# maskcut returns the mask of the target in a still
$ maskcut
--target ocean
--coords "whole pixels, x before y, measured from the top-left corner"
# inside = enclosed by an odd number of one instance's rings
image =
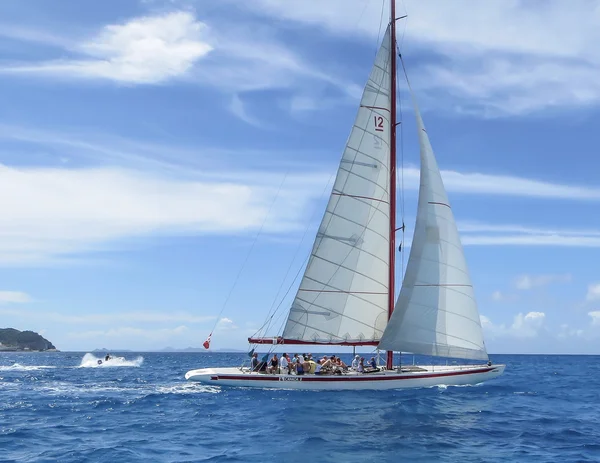
[[[475,386],[372,392],[314,392],[211,387],[189,383],[183,378],[187,370],[209,366],[236,366],[246,358],[244,353],[121,353],[127,359],[116,367],[99,367],[93,354],[67,352],[63,353],[0,353],[0,462],[257,462],[501,462],[600,462],[600,356],[491,355],[493,362],[508,364],[503,377]],[[412,356],[404,355],[402,361],[412,363]],[[350,353],[341,357],[350,362]]]

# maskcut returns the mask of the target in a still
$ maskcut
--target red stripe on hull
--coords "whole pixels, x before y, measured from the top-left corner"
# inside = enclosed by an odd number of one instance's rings
[[[386,376],[371,374],[366,374],[363,376],[348,377],[330,376],[315,376],[309,375],[293,376],[297,381],[308,382],[323,382],[327,381],[342,382],[371,381],[382,381],[399,380],[420,379],[435,378],[485,373],[492,371],[496,368],[494,367],[483,369],[445,373],[434,373],[411,376],[406,375]],[[223,375],[216,378],[226,380],[265,381],[279,381],[280,376],[238,375]]]

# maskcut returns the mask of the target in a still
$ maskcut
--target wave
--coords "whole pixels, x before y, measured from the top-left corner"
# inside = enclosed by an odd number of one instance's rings
[[[97,368],[120,367],[140,367],[145,359],[141,355],[132,360],[128,360],[123,357],[112,357],[109,361],[105,361],[103,357],[97,357],[90,353],[86,353],[83,357],[79,366],[81,368]]]
[[[56,368],[55,366],[39,365],[22,365],[18,363],[15,363],[9,366],[0,366],[0,371],[33,371],[47,369],[51,369]]]

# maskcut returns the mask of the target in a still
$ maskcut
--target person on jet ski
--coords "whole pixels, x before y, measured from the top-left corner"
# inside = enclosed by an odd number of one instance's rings
[[[109,353],[107,353],[105,357],[105,361],[107,361],[111,359],[111,357]]]

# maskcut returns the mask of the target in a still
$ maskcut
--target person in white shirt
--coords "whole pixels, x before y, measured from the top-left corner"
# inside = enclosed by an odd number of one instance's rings
[[[359,363],[360,357],[359,355],[355,355],[355,357],[352,361],[352,363],[351,365],[353,370],[358,370]]]
[[[287,374],[290,374],[289,363],[287,359],[287,354],[285,353],[281,356],[280,361],[280,366],[283,374],[285,374],[287,371]]]

